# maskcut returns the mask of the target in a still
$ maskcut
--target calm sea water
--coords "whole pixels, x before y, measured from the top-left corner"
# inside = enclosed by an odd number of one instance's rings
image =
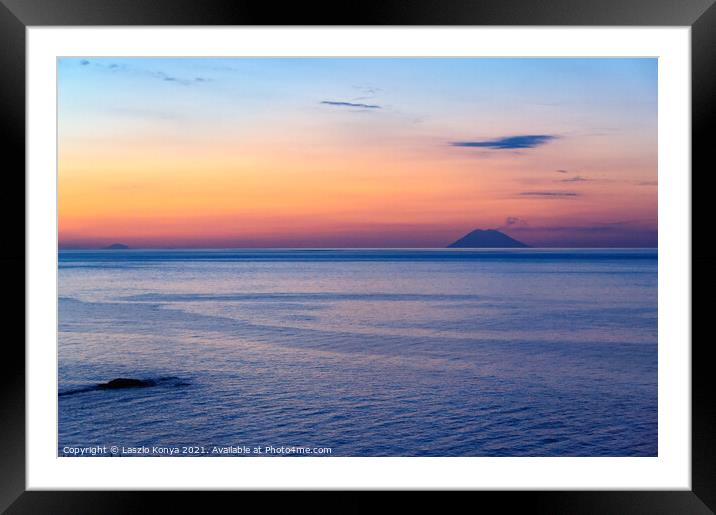
[[[68,455],[67,446],[117,446],[122,455],[165,455],[173,451],[241,454],[260,446],[264,456],[292,450],[330,448],[332,456],[655,456],[657,452],[657,254],[655,250],[450,250],[341,250],[61,251],[59,257],[59,455]],[[96,384],[120,377],[155,380],[153,387],[117,390],[97,389]]]

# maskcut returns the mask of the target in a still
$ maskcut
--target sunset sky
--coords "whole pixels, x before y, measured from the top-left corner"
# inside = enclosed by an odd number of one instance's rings
[[[99,247],[118,242],[138,247],[443,247],[475,228],[496,228],[530,245],[556,247],[651,247],[657,244],[657,59],[325,58],[95,58],[59,59],[59,244],[64,248]]]

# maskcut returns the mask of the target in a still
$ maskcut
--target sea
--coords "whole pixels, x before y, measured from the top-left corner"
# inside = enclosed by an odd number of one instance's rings
[[[219,250],[64,250],[59,252],[58,403],[58,456],[296,456],[305,458],[335,456],[657,456],[657,249],[223,249]],[[97,386],[116,378],[140,379],[145,386],[114,389]]]

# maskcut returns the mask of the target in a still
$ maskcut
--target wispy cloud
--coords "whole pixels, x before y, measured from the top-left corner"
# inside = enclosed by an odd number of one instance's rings
[[[591,180],[587,178],[582,176],[576,175],[576,176],[564,179],[562,179],[556,182],[564,182],[568,183],[575,182],[585,182]]]
[[[639,186],[656,186],[658,185],[658,181],[638,181],[634,183]]]
[[[531,226],[514,226],[509,229],[510,234],[513,234],[522,241],[534,242],[539,246],[568,246],[591,247],[599,246],[620,247],[656,247],[658,242],[658,232],[656,228],[656,221],[640,220],[630,220],[607,222],[580,223],[576,220],[570,220],[566,217],[563,225]]]
[[[496,228],[499,229],[508,229],[528,226],[527,221],[521,218],[512,216],[508,216],[505,220],[504,224]]]
[[[338,107],[346,107],[364,109],[379,109],[383,108],[379,105],[373,104],[358,103],[341,101],[331,101],[325,100],[320,102],[321,104],[333,106]]]
[[[521,232],[546,232],[599,233],[619,232],[630,231],[645,230],[645,228],[635,224],[643,221],[636,220],[623,220],[625,221],[605,222],[595,222],[591,225],[573,225],[551,226],[544,226],[534,227],[526,226],[514,227],[514,230]]]
[[[163,71],[155,70],[148,70],[123,64],[111,63],[106,63],[103,61],[82,59],[79,64],[82,66],[92,65],[98,68],[115,72],[120,72],[129,73],[140,76],[143,76],[182,85],[190,85],[198,83],[210,82],[212,79],[203,76],[189,77],[183,77],[171,75]]]
[[[450,146],[476,148],[486,148],[502,150],[507,149],[519,149],[534,148],[545,144],[557,138],[557,136],[551,135],[516,135],[489,140],[475,141],[456,141],[450,143]]]
[[[576,192],[566,191],[527,191],[519,193],[520,196],[533,197],[545,197],[549,198],[568,197],[575,197],[580,195]]]
[[[563,169],[558,169],[554,171],[557,173],[564,174],[570,173],[567,170]]]
[[[184,77],[180,77],[167,74],[161,71],[154,72],[150,72],[157,78],[162,80],[166,82],[172,82],[183,85],[190,85],[205,82],[209,82],[211,79],[204,77],[196,77],[190,78]]]
[[[361,93],[361,95],[356,97],[352,99],[354,101],[371,99],[375,97],[378,93],[382,91],[381,89],[373,86],[366,86],[356,85],[352,87]]]
[[[608,227],[621,226],[644,222],[644,220],[618,220],[620,221],[604,222],[595,222],[595,225],[600,226]]]

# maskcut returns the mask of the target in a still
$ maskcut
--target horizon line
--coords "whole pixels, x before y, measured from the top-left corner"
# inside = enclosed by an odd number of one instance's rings
[[[94,250],[122,251],[145,250],[449,250],[453,251],[472,250],[523,250],[558,249],[658,249],[658,246],[635,246],[631,247],[617,246],[540,246],[518,247],[150,247],[137,247],[119,248],[95,247],[66,247],[58,246],[58,251],[66,251],[79,250],[83,251]]]

